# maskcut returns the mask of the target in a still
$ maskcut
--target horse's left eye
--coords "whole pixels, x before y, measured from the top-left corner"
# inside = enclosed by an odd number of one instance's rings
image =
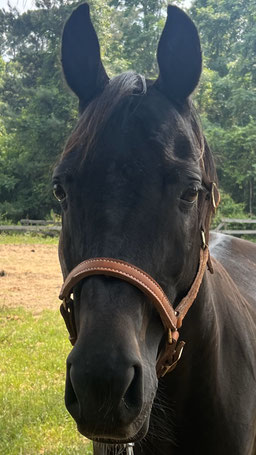
[[[63,188],[60,184],[54,184],[53,187],[53,193],[56,199],[60,202],[61,202],[66,198],[66,194]]]
[[[191,203],[195,202],[198,196],[198,188],[192,187],[190,188],[189,188],[182,194],[180,198],[181,200],[186,202]]]

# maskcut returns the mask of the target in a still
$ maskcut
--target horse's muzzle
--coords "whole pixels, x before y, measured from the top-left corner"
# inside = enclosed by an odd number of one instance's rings
[[[76,361],[76,355],[72,356],[73,350],[70,355],[67,361],[67,370],[65,400],[67,409],[75,420],[81,433],[91,439],[130,442],[140,430],[144,423],[149,412],[145,411],[143,392],[143,370],[140,362],[138,358],[122,357],[120,361],[116,360],[112,366],[109,361],[101,362],[100,363],[87,360],[87,362]]]

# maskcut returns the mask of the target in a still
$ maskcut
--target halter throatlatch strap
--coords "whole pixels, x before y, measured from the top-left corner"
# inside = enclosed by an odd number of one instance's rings
[[[158,283],[149,275],[139,268],[127,262],[111,258],[95,258],[86,260],[82,262],[73,269],[66,278],[62,287],[59,298],[64,301],[61,306],[61,313],[65,321],[68,330],[70,334],[70,340],[73,346],[77,338],[73,307],[74,303],[70,296],[73,290],[74,286],[87,277],[94,275],[105,275],[114,277],[128,282],[136,287],[149,297],[160,315],[163,324],[167,331],[167,338],[165,347],[161,352],[158,358],[156,368],[158,377],[162,377],[169,371],[174,369],[181,355],[185,343],[182,341],[177,344],[179,336],[178,330],[182,325],[182,321],[196,298],[201,284],[206,267],[208,258],[208,248],[206,244],[200,251],[200,258],[198,270],[192,286],[186,295],[174,310],[168,298]]]

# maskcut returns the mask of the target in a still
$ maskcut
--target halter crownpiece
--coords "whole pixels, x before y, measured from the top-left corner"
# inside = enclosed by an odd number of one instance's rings
[[[158,283],[148,274],[136,266],[121,260],[110,258],[94,258],[86,260],[77,265],[68,275],[65,280],[59,297],[63,302],[60,309],[70,335],[71,345],[75,344],[77,337],[74,315],[74,302],[70,297],[74,287],[79,282],[89,276],[96,275],[103,275],[115,277],[128,282],[141,290],[144,294],[148,296],[156,308],[160,316],[167,333],[166,341],[164,349],[160,352],[156,366],[157,376],[162,377],[168,372],[174,369],[180,359],[185,342],[181,341],[177,344],[179,336],[178,328],[180,330],[184,318],[197,296],[203,277],[206,268],[209,255],[208,246],[205,244],[200,250],[200,258],[198,270],[193,283],[187,294],[174,310],[168,298]]]

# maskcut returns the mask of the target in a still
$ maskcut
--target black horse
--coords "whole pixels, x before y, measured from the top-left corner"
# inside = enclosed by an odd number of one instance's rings
[[[109,80],[101,61],[98,40],[90,19],[88,4],[82,4],[75,10],[65,25],[62,46],[62,65],[67,83],[79,98],[81,117],[67,144],[53,177],[54,192],[62,207],[62,230],[59,247],[59,253],[64,279],[71,272],[72,282],[62,311],[75,345],[68,357],[65,399],[67,408],[77,423],[80,432],[94,441],[94,454],[119,453],[125,444],[134,443],[134,454],[225,455],[256,455],[256,314],[255,309],[256,281],[255,276],[256,246],[248,242],[217,234],[212,239],[212,261],[208,255],[209,228],[211,217],[218,202],[215,166],[190,97],[198,82],[201,72],[201,51],[197,30],[186,14],[176,7],[168,6],[168,16],[158,47],[159,76],[155,82],[133,72],[127,72]],[[94,258],[105,258],[111,264],[126,264],[150,282],[154,289],[147,293],[147,288],[101,272],[80,275],[74,267],[88,266]],[[163,366],[162,354],[168,346],[176,346],[177,333],[187,343],[179,361],[182,345],[172,351],[172,371],[165,375],[155,373],[157,361]],[[155,290],[164,293],[172,304],[167,309],[172,320],[169,327],[162,313],[163,293],[159,304],[152,304]],[[181,301],[191,306],[181,326]],[[68,297],[73,290],[73,301]]]

